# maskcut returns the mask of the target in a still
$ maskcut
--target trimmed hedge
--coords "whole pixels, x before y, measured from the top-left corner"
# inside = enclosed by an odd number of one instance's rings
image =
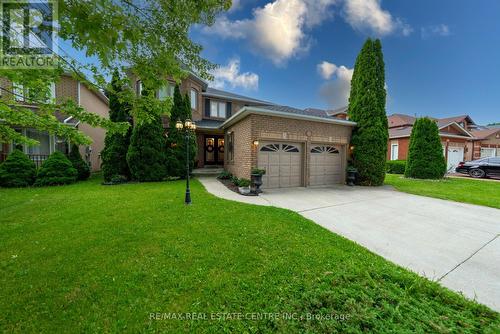
[[[31,185],[34,183],[36,175],[36,167],[33,161],[30,160],[28,156],[21,151],[16,149],[8,155],[7,159],[0,165],[0,186],[5,187],[26,187]]]
[[[71,162],[74,168],[77,170],[78,174],[78,180],[87,180],[90,176],[90,170],[89,166],[83,159],[79,151],[79,147],[77,145],[73,144],[71,148],[71,151],[68,157],[68,158]]]
[[[436,122],[426,117],[417,119],[414,124],[411,134],[407,162],[405,172],[405,177],[424,179],[438,179],[442,178],[446,172],[447,166],[444,155],[438,128]]]
[[[392,174],[405,174],[406,160],[389,160],[387,161],[386,162],[386,172]]]
[[[70,184],[76,182],[78,176],[78,172],[73,166],[71,162],[63,153],[59,152],[53,152],[49,157],[41,166],[38,172],[37,178],[34,184],[36,186],[44,186],[59,185]]]

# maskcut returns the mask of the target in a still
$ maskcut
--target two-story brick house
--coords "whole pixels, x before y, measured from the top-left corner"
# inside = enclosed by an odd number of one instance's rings
[[[98,91],[91,89],[69,75],[62,75],[58,82],[50,84],[52,97],[59,102],[69,99],[71,99],[83,107],[86,111],[95,113],[103,117],[109,117],[108,99],[104,94]],[[18,131],[30,138],[35,139],[41,143],[37,146],[30,146],[13,143],[0,143],[0,162],[4,160],[7,156],[14,148],[18,148],[28,155],[38,166],[53,152],[58,151],[67,154],[71,147],[65,138],[59,138],[55,135],[29,128],[14,128]],[[101,165],[100,154],[104,147],[105,130],[101,128],[96,128],[60,113],[56,113],[55,116],[60,122],[68,126],[75,127],[90,137],[93,141],[91,145],[80,148],[81,154],[91,167],[92,171],[99,171]],[[11,82],[4,78],[0,78],[0,87],[4,88],[1,92],[3,98],[13,98],[17,105],[29,108],[36,111],[37,106],[28,102],[26,89],[21,85]]]
[[[191,100],[192,116],[197,126],[196,132],[198,148],[197,167],[221,166],[239,178],[250,178],[252,166],[267,169],[263,180],[265,188],[326,185],[344,182],[351,131],[355,123],[345,119],[345,110],[328,111],[317,109],[300,109],[288,107],[212,88],[205,82],[191,73],[180,85],[181,93],[189,95]],[[158,90],[157,97],[161,99],[174,94],[175,81],[169,81],[167,85]],[[137,94],[141,91],[141,81],[133,78]],[[164,127],[168,128],[168,118],[164,122]]]

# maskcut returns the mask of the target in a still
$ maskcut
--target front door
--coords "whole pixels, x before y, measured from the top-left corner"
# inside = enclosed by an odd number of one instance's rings
[[[204,160],[205,165],[224,165],[224,137],[215,135],[204,135],[205,153],[205,162]]]

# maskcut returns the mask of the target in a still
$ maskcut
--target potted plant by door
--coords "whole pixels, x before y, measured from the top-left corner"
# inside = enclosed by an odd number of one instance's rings
[[[238,190],[242,195],[246,195],[250,194],[250,184],[251,184],[250,180],[242,178],[238,180]]]
[[[355,184],[357,172],[357,170],[356,168],[352,166],[348,166],[347,169],[347,185],[352,186],[356,185]]]
[[[252,192],[256,194],[258,194],[262,192],[263,191],[259,188],[262,184],[262,176],[267,172],[263,169],[260,169],[256,167],[253,167],[251,171],[251,176]]]

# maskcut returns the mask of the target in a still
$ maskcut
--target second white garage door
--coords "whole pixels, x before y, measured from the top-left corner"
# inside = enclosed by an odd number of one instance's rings
[[[312,186],[337,184],[342,182],[343,175],[342,162],[342,148],[339,146],[321,145],[317,145],[311,147],[310,154],[310,185]]]
[[[301,144],[295,143],[281,143],[265,142],[260,145],[258,156],[258,167],[266,170],[266,174],[264,175],[262,188],[272,188],[295,187],[302,186],[302,148]]]

